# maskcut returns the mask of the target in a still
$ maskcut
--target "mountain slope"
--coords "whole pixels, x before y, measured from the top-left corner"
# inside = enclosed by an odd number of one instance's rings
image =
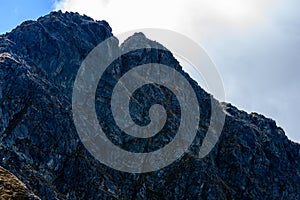
[[[18,180],[15,176],[6,170],[1,167],[0,168],[0,180],[1,184],[0,189],[1,187],[0,194],[0,199],[23,199],[38,200],[39,198],[29,191],[23,183]]]
[[[152,50],[143,49],[129,53],[112,63],[105,79],[99,81],[96,96],[96,108],[99,119],[110,117],[107,102],[111,99],[107,96],[120,76],[135,66],[152,62],[165,64],[175,69],[189,81],[196,93],[201,113],[197,135],[190,148],[181,159],[158,171],[144,174],[130,174],[112,169],[100,163],[84,148],[76,131],[72,117],[71,100],[72,89],[76,74],[82,61],[97,44],[112,36],[112,31],[107,22],[94,20],[88,17],[73,13],[53,12],[35,21],[25,22],[9,33],[0,36],[0,146],[0,165],[12,172],[31,190],[43,199],[162,199],[233,199],[299,199],[300,189],[300,145],[288,140],[284,132],[274,121],[256,113],[248,114],[227,103],[220,103],[213,99],[184,72],[178,62],[170,52],[158,50],[157,43],[146,38],[143,34],[139,33],[132,36],[119,46],[117,39],[107,49],[107,54],[121,53],[137,44],[144,44],[153,48]],[[151,151],[164,145],[163,141],[169,142],[174,136],[171,130],[176,129],[176,115],[171,121],[165,134],[161,135],[159,140],[137,140],[128,136],[118,135],[116,126],[99,122],[107,131],[107,135],[114,144],[131,151]],[[198,156],[199,150],[210,123],[211,103],[215,103],[220,112],[226,112],[225,125],[218,143],[209,155],[201,160]],[[141,123],[148,118],[146,113],[133,112],[132,117]],[[153,89],[140,92],[137,97],[150,93],[155,93]],[[161,87],[158,92],[164,92]]]

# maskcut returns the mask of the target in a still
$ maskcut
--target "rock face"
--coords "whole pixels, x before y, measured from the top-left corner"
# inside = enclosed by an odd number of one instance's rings
[[[6,170],[1,167],[0,168],[0,185],[1,183],[0,190],[0,199],[9,199],[14,200],[23,199],[34,200],[38,200],[41,198],[39,198],[29,191],[25,185],[12,174]]]
[[[96,109],[100,123],[104,128],[109,139],[116,145],[133,152],[149,152],[162,147],[174,137],[173,129],[177,129],[180,112],[171,117],[165,133],[149,140],[138,140],[129,136],[122,136],[114,124],[106,124],[100,120],[109,116],[108,102],[114,85],[120,76],[135,66],[152,62],[165,64],[175,69],[185,76],[195,90],[201,111],[201,118],[196,138],[187,152],[176,162],[158,171],[142,174],[133,174],[117,171],[99,163],[83,146],[76,131],[72,117],[71,102],[72,89],[76,74],[82,61],[97,44],[112,36],[112,31],[107,22],[94,20],[88,17],[73,13],[53,12],[35,21],[25,22],[12,31],[0,37],[0,165],[12,172],[32,191],[42,199],[244,199],[300,199],[300,145],[288,140],[284,132],[274,121],[256,113],[249,114],[239,110],[230,104],[211,101],[211,96],[186,74],[170,52],[155,49],[158,43],[149,40],[141,33],[135,34],[119,46],[117,39],[107,47],[108,55],[123,52],[136,44],[145,44],[154,49],[143,49],[129,53],[112,63],[108,72],[99,82],[96,95]],[[210,122],[211,103],[215,103],[221,111],[226,113],[225,124],[220,139],[209,155],[202,159],[197,156]],[[143,94],[159,94],[166,98],[164,87],[142,89],[136,95],[137,102],[132,102],[132,118],[138,124],[146,123],[149,119],[147,109],[154,99],[142,100]],[[140,101],[146,103],[145,108],[139,106]],[[0,181],[0,188],[4,186]]]

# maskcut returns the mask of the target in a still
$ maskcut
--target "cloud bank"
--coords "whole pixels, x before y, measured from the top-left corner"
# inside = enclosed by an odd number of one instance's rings
[[[76,11],[82,14],[87,14],[96,19],[107,19],[110,23],[116,33],[123,32],[129,29],[146,28],[164,28],[188,33],[195,30],[202,35],[214,34],[222,29],[238,29],[248,27],[254,24],[264,21],[267,16],[268,10],[272,8],[274,1],[270,0],[247,0],[243,1],[237,0],[191,0],[187,1],[177,0],[125,0],[63,0],[55,2],[55,8],[65,11]],[[197,25],[195,27],[195,21]]]
[[[276,120],[277,124],[284,128],[287,134],[292,140],[300,142],[300,133],[297,126],[299,122],[300,85],[300,60],[299,56],[300,48],[300,39],[299,35],[300,15],[297,10],[300,6],[300,2],[289,0],[195,0],[184,1],[180,0],[125,0],[63,0],[55,2],[55,10],[74,11],[87,15],[99,20],[107,20],[113,29],[114,34],[140,28],[163,28],[179,32],[191,38],[204,46],[216,64],[223,79],[227,100],[240,108],[250,112],[253,111],[261,113]]]

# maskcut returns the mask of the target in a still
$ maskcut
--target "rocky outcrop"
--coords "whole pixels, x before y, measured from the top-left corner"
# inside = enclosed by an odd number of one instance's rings
[[[6,170],[1,167],[0,168],[0,199],[12,200],[19,200],[23,199],[34,200],[38,200],[40,199],[36,196],[30,191],[27,188],[21,181],[17,179],[17,177],[13,175],[13,174]]]
[[[162,139],[154,138],[150,141],[140,140],[119,134],[115,125],[102,123],[100,119],[109,117],[110,112],[108,108],[109,95],[119,77],[135,66],[152,62],[165,64],[172,67],[185,76],[195,90],[201,111],[201,118],[196,138],[190,148],[181,159],[158,171],[142,174],[131,174],[111,169],[93,158],[80,141],[72,119],[71,98],[73,84],[78,69],[82,61],[95,46],[112,35],[111,29],[106,21],[96,21],[88,17],[73,13],[53,12],[35,21],[25,22],[9,33],[0,36],[0,153],[0,165],[12,172],[32,191],[43,199],[215,199],[299,199],[300,189],[300,145],[288,140],[284,132],[274,121],[256,113],[248,114],[227,103],[211,102],[211,96],[207,93],[183,71],[178,62],[168,50],[156,50],[158,43],[149,40],[141,33],[135,34],[119,46],[117,39],[107,49],[108,55],[122,52],[136,44],[146,44],[154,49],[143,49],[126,54],[112,64],[103,79],[99,81],[96,97],[96,108],[100,124],[105,127],[109,139],[116,145],[127,150],[141,152],[153,151],[169,142],[175,136],[171,129],[176,129],[176,120],[180,115],[171,118],[167,133],[158,136]],[[211,103],[216,103],[219,109],[226,113],[225,125],[218,143],[209,155],[201,160],[198,156],[199,150],[210,123]],[[147,112],[133,112],[132,116],[138,124],[147,121]],[[138,100],[143,94],[164,93],[164,88],[150,88],[137,94]],[[137,104],[133,104],[133,111],[140,108]]]

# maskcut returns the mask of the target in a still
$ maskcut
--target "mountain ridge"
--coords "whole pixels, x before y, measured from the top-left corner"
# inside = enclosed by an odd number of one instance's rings
[[[133,36],[120,45],[117,40],[106,50],[115,53],[122,52],[124,48],[131,48],[133,44],[146,43],[154,50],[142,50],[131,52],[113,63],[111,67],[114,71],[108,73],[109,77],[122,74],[135,66],[151,62],[166,64],[177,70],[189,80],[197,94],[202,118],[196,138],[187,153],[174,163],[158,171],[144,174],[129,174],[111,169],[93,158],[80,141],[72,120],[71,96],[73,83],[78,69],[82,61],[95,46],[109,37],[113,37],[112,30],[106,21],[96,21],[91,18],[74,13],[53,12],[35,21],[25,22],[9,33],[0,36],[0,103],[1,107],[0,124],[0,165],[12,172],[31,190],[42,199],[159,199],[163,197],[167,199],[267,199],[299,199],[300,189],[300,146],[287,138],[282,128],[277,127],[275,121],[255,113],[248,114],[227,103],[220,103],[218,108],[226,111],[225,126],[218,142],[210,154],[201,160],[197,156],[202,142],[210,122],[210,114],[211,96],[186,74],[170,51],[158,51],[155,47],[156,43],[147,39],[140,33]],[[128,137],[118,136],[111,132],[107,134],[112,141],[131,150],[138,144],[145,151],[149,142],[137,141]],[[99,82],[96,104],[104,106],[107,99],[105,91],[110,90],[117,79],[109,78]],[[98,108],[98,115],[106,116],[107,112]],[[115,127],[108,124],[106,129],[115,131]],[[146,117],[134,112],[133,117]],[[177,125],[171,121],[170,128]],[[168,137],[172,138],[171,132]]]

